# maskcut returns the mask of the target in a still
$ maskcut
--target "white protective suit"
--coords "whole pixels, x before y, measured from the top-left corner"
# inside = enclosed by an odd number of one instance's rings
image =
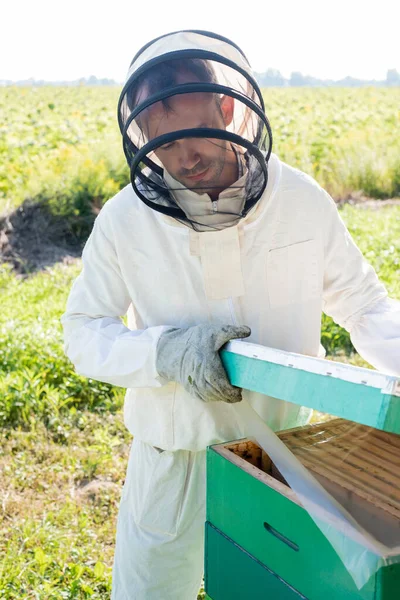
[[[65,350],[79,373],[91,378],[127,388],[124,410],[125,424],[134,437],[119,512],[113,578],[113,600],[195,600],[203,572],[203,533],[205,517],[205,450],[207,445],[243,437],[242,424],[236,420],[234,406],[221,402],[205,403],[189,395],[181,385],[161,379],[155,367],[157,340],[169,326],[184,328],[203,323],[246,325],[253,331],[246,341],[313,356],[321,355],[320,332],[322,310],[350,332],[353,343],[362,356],[378,369],[400,375],[400,303],[388,299],[386,290],[352,241],[331,198],[311,177],[285,164],[272,153],[268,168],[268,184],[260,200],[239,223],[221,230],[198,232],[146,206],[129,185],[103,206],[83,253],[83,270],[73,285],[62,321],[65,334]],[[245,390],[244,396],[274,431],[306,423],[311,410]],[[212,223],[218,222],[209,197],[178,187],[169,174],[165,173],[166,184],[174,189],[175,201],[187,214],[202,215]],[[238,197],[230,187],[219,195],[220,206]],[[128,313],[127,327],[121,320]]]

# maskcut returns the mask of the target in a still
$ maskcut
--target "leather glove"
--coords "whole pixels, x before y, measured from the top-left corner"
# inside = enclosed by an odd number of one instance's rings
[[[232,403],[242,401],[242,388],[231,386],[219,355],[219,349],[231,339],[248,337],[251,333],[250,328],[245,326],[236,327],[229,325],[223,326],[204,324],[184,329],[172,328],[164,332],[159,339],[156,352],[156,369],[161,376],[170,381],[175,381],[179,383],[193,396],[206,402],[213,401],[221,401]]]

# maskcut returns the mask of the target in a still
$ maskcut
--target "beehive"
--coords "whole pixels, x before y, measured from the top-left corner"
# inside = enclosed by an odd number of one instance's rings
[[[310,600],[400,600],[400,556],[391,556],[393,563],[378,570],[360,591],[327,539],[301,505],[296,495],[287,484],[277,468],[262,449],[249,440],[238,440],[213,446],[207,450],[207,512],[205,568],[205,588],[210,600],[298,600],[302,598]],[[337,401],[337,387],[355,392],[349,411],[358,411],[364,422],[374,422],[374,428],[344,419],[335,419],[326,423],[280,432],[279,437],[340,503],[354,514],[361,525],[366,525],[378,540],[392,537],[394,542],[400,540],[400,435],[376,430],[376,425],[394,431],[400,421],[400,402],[396,380],[370,390],[363,371],[359,369],[355,373],[345,369],[347,379],[335,380],[328,361],[319,361],[329,374],[324,377],[313,364],[314,373],[300,370],[291,374],[299,383],[301,392],[299,402],[303,403],[305,386],[300,386],[303,373],[316,408],[321,409],[321,403],[336,405],[341,416],[346,416],[346,404]],[[254,365],[259,376],[249,373],[249,359],[260,360],[247,356],[243,376],[247,389],[280,387],[280,397],[286,400],[283,380],[289,381],[290,401],[296,398],[288,377],[279,376],[279,382],[261,381],[264,366]],[[241,385],[240,356],[230,357],[230,379]],[[282,367],[292,370],[294,361],[305,363],[295,354],[292,361]],[[270,378],[276,366],[270,361],[265,361]],[[363,410],[363,394],[369,398],[369,411]],[[323,390],[323,399],[319,399],[318,386]],[[255,347],[250,349],[253,355],[259,350]],[[328,397],[331,382],[332,398]]]

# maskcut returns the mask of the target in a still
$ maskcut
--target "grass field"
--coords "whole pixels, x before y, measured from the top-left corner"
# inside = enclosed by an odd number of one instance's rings
[[[22,277],[8,265],[0,263],[0,289],[2,300],[0,315],[0,419],[1,423],[0,488],[4,491],[1,507],[0,538],[0,599],[8,600],[108,599],[110,594],[111,572],[117,509],[131,440],[122,423],[123,390],[78,376],[63,354],[60,319],[72,281],[80,270],[79,258],[70,264],[59,262],[45,269]],[[110,88],[46,89],[0,89],[2,136],[0,143],[0,211],[10,211],[29,198],[35,200],[49,198],[56,214],[70,215],[101,204],[127,181],[114,114],[118,90]],[[399,142],[392,129],[399,114],[400,98],[398,90],[268,90],[265,95],[280,156],[314,175],[340,197],[359,191],[382,197],[399,194]],[[400,299],[400,205],[373,208],[345,205],[340,212],[365,256],[372,263],[393,297]],[[330,356],[365,366],[361,358],[353,354],[348,334],[324,316],[322,341]],[[4,125],[7,116],[12,118],[11,125]]]
[[[18,206],[28,198],[38,200],[45,198],[51,200],[54,211],[63,213],[81,209],[86,197],[100,203],[110,197],[128,178],[116,118],[116,107],[120,89],[111,87],[75,88],[11,88],[0,88],[0,214]],[[400,139],[396,132],[400,116],[400,88],[306,89],[291,88],[287,89],[271,88],[264,91],[267,114],[271,122],[274,138],[274,149],[284,161],[312,175],[336,198],[344,198],[358,190],[371,197],[384,198],[400,195]]]

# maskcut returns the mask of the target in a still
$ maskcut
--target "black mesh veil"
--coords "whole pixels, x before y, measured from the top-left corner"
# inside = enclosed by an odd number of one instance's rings
[[[118,120],[123,139],[123,147],[130,170],[132,186],[138,196],[151,208],[174,218],[196,229],[216,228],[211,221],[183,210],[182,198],[198,198],[210,211],[232,216],[229,224],[234,224],[244,217],[257,202],[266,188],[268,177],[268,162],[272,147],[272,136],[270,126],[264,111],[264,102],[247,60],[241,50],[227,39],[209,32],[197,31],[179,31],[155,39],[142,48],[133,59],[118,103]],[[221,199],[226,191],[235,202],[224,203]]]

